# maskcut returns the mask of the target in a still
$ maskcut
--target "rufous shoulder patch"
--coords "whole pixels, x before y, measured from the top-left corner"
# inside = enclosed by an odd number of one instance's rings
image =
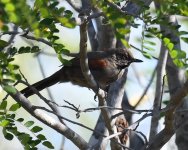
[[[93,60],[89,60],[89,64],[90,68],[96,69],[105,68],[108,64],[108,62],[106,60],[102,59],[91,59]]]

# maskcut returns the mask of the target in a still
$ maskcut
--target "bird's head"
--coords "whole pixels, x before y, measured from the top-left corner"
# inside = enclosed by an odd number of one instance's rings
[[[123,69],[129,66],[131,63],[136,62],[143,62],[143,61],[139,59],[135,59],[129,50],[125,49],[117,49],[115,53],[115,55],[116,65],[121,69]]]

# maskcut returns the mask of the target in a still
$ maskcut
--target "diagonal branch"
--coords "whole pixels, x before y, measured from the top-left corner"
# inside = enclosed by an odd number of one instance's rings
[[[81,149],[88,149],[89,147],[89,146],[85,140],[72,130],[63,124],[58,121],[57,121],[52,117],[45,113],[41,110],[39,109],[35,109],[35,108],[26,97],[25,97],[18,91],[9,95],[17,102],[28,112],[33,116],[48,126],[52,128],[61,134],[63,134],[66,138],[70,139],[73,143]]]
[[[69,5],[78,12],[82,11],[81,10],[81,7],[80,7],[76,4],[75,0],[66,0]]]

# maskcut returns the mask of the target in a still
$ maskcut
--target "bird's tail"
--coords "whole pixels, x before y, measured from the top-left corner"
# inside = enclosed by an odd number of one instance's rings
[[[62,70],[60,70],[50,76],[40,81],[35,83],[32,85],[31,86],[31,87],[28,87],[22,90],[21,91],[22,94],[24,94],[24,96],[28,97],[34,94],[36,93],[30,88],[32,87],[36,89],[36,90],[40,91],[57,83],[60,81],[60,76],[61,78],[62,81],[62,78],[63,74],[62,77],[61,74],[60,74]]]

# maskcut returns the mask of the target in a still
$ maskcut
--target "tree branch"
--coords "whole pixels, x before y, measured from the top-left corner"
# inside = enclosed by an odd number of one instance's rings
[[[69,5],[75,10],[78,12],[82,11],[81,10],[81,7],[78,6],[74,0],[66,0]]]
[[[88,149],[89,147],[89,146],[85,140],[72,130],[63,124],[58,121],[57,121],[52,117],[48,115],[39,109],[35,109],[35,107],[28,101],[26,97],[25,97],[18,91],[14,94],[10,94],[11,97],[17,102],[28,112],[37,119],[42,122],[48,126],[52,128],[61,134],[63,134],[66,138],[70,139],[73,143],[81,149]]]
[[[175,109],[182,103],[183,99],[187,94],[188,96],[188,79],[183,86],[183,87],[178,90],[170,99],[170,103],[167,106],[168,109],[166,113],[165,114],[165,128],[152,139],[153,140],[149,142],[148,146],[146,146],[146,150],[157,149],[163,148],[161,147],[171,138],[174,133],[173,126],[173,121]]]
[[[158,126],[158,122],[160,118],[160,114],[159,112],[161,108],[161,100],[162,102],[161,98],[163,93],[162,92],[163,78],[165,70],[167,60],[168,52],[164,46],[162,44],[161,49],[159,59],[157,66],[157,77],[155,93],[155,97],[153,105],[153,115],[151,121],[150,135],[149,139],[151,140],[157,133]]]

